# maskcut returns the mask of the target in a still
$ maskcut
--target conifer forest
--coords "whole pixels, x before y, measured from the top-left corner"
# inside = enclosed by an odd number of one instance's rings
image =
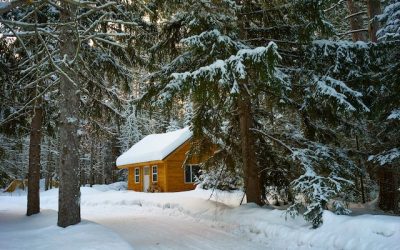
[[[400,245],[400,84],[400,0],[0,0],[0,243],[0,249],[132,249],[366,249],[398,249]],[[178,169],[183,177],[172,176],[172,168],[160,162],[174,150],[156,160],[148,158],[152,189],[135,190],[134,184],[146,185],[146,168],[118,164],[117,157],[134,150],[151,150],[142,146],[148,135],[172,135],[188,127],[190,141]],[[135,224],[142,232],[130,237],[120,231],[136,233],[126,225],[137,222],[137,213],[145,218],[155,216],[154,229],[172,220],[178,220],[171,229],[149,236],[145,234],[152,224]],[[18,213],[24,216],[20,220],[39,230],[44,221],[53,227],[46,236],[27,233],[10,220]],[[89,238],[82,243],[74,235],[60,236],[69,227],[97,234],[97,240]],[[193,186],[193,191],[169,192],[168,185],[182,179]],[[189,229],[187,216],[194,216],[200,235],[183,237]],[[155,139],[149,147],[155,149],[167,143],[166,139]],[[123,226],[112,220],[117,213],[127,222]],[[369,229],[375,232],[371,239],[360,231]],[[170,242],[173,233],[182,238],[181,242]],[[6,234],[6,226],[21,234]],[[187,164],[191,159],[202,159],[198,164]],[[71,241],[72,245],[58,246],[61,241]],[[336,230],[350,234],[333,236]],[[359,242],[351,239],[352,229]]]

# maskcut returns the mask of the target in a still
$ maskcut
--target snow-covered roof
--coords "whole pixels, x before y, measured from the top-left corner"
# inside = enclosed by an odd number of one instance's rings
[[[145,137],[133,146],[127,151],[117,158],[116,165],[119,166],[138,163],[151,161],[162,160],[180,146],[192,136],[192,132],[190,131],[189,127],[185,127],[185,128],[171,132],[164,133],[160,134],[152,134]]]

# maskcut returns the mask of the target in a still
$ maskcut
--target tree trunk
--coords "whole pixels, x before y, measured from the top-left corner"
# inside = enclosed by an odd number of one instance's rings
[[[378,170],[379,182],[379,188],[380,186],[379,195],[379,208],[385,211],[396,213],[400,212],[399,204],[400,198],[400,193],[399,189],[400,185],[399,180],[400,175],[399,172],[399,168],[394,166],[385,166],[387,167],[382,167]]]
[[[350,23],[350,27],[352,31],[362,30],[364,28],[363,25],[363,20],[361,15],[356,15],[349,18]],[[360,31],[358,32],[354,32],[352,33],[352,37],[353,41],[367,41],[368,37],[366,32],[364,31]],[[360,8],[352,1],[354,0],[347,0],[347,4],[350,16],[351,15],[359,13],[360,13]]]
[[[239,121],[241,142],[241,146],[244,175],[244,181],[247,203],[255,203],[259,205],[262,205],[261,195],[260,172],[256,161],[254,133],[250,130],[253,128],[253,116],[251,98],[247,88],[247,82],[242,82],[240,94],[238,97],[238,105]],[[245,28],[250,26],[247,14],[239,15],[239,28],[244,40],[248,38],[248,32]],[[242,2],[242,11],[246,12],[251,9],[251,0],[246,0]]]
[[[315,127],[310,120],[310,119],[306,113],[302,112],[302,117],[303,125],[305,133],[305,137],[310,140],[315,140],[316,129]]]
[[[43,118],[43,112],[41,98],[38,98],[35,104],[34,109],[34,113],[32,118],[30,135],[29,156],[28,182],[27,208],[27,215],[29,216],[40,212],[40,198],[39,194],[40,188],[40,163],[41,145],[41,141],[42,135],[41,130]]]
[[[46,171],[45,182],[44,186],[45,186],[44,190],[49,190],[51,181],[51,153],[50,140],[48,140],[47,147],[47,158]]]
[[[399,212],[399,205],[398,205],[400,197],[399,190],[399,171],[394,166],[390,167],[386,166],[387,167],[382,167],[378,170],[379,184],[379,202],[378,204],[379,208],[385,211],[391,211],[397,213]],[[379,24],[377,20],[373,19],[378,15],[381,14],[381,8],[379,0],[367,0],[368,9],[368,13],[370,20],[369,30],[370,40],[373,42],[377,42],[377,38],[376,33],[379,28]]]
[[[366,201],[365,193],[364,182],[364,175],[366,171],[363,163],[360,156],[358,156],[358,163],[360,170],[359,176],[360,178],[360,187],[361,193],[362,203],[365,203]],[[355,137],[356,141],[356,145],[357,151],[360,151],[360,146],[358,136],[356,135]]]
[[[104,153],[105,154],[103,159],[104,159],[103,171],[105,182],[105,184],[110,184],[112,183],[112,179],[113,163],[115,158],[113,158],[112,152],[113,142],[113,138],[111,138],[105,142]]]
[[[79,123],[79,116],[78,112],[79,108],[79,85],[77,74],[74,72],[73,67],[69,62],[73,60],[77,47],[75,38],[74,27],[67,25],[63,25],[60,29],[60,52],[65,61],[60,67],[67,75],[60,74],[60,92],[61,96],[60,107],[60,174],[59,197],[58,226],[65,227],[79,223],[81,221],[80,210],[80,196],[79,173],[79,137],[77,132]],[[62,23],[73,23],[76,9],[74,5],[70,4],[65,1],[61,2],[62,7],[60,16]]]
[[[79,180],[80,186],[85,186],[86,182],[85,167],[85,161],[84,161],[79,164]]]
[[[91,155],[90,158],[90,173],[89,180],[90,186],[91,188],[94,184],[94,158],[95,160],[94,153],[94,142],[95,144],[94,139],[92,142],[90,154]]]
[[[116,159],[120,154],[119,150],[118,139],[115,137],[114,136],[112,143],[112,159]],[[112,163],[112,182],[116,182],[117,181],[116,176],[116,174],[115,174],[118,169],[117,169],[115,160],[113,160]]]
[[[46,171],[45,182],[45,191],[49,190],[50,182],[49,175]]]
[[[50,140],[48,140],[48,144],[47,161],[46,168],[45,185],[45,189],[46,191],[50,189],[48,188],[51,188],[52,176],[53,173],[51,165],[52,158],[51,151],[51,147]]]
[[[251,98],[245,89],[241,93],[238,104],[239,112],[240,131],[241,139],[242,156],[245,178],[245,189],[246,193],[247,203],[251,203],[252,202],[261,205],[262,203],[261,198],[260,179],[259,170],[257,166],[256,160],[255,147],[255,142],[253,133],[251,129],[253,125],[253,120],[251,104]]]
[[[367,0],[369,20],[369,32],[370,40],[373,42],[377,42],[377,38],[376,33],[377,32],[379,28],[379,24],[377,20],[374,20],[374,19],[377,15],[381,14],[381,9],[380,0]]]

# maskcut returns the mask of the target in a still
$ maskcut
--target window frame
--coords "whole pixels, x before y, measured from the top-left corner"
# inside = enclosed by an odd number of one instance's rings
[[[159,177],[158,172],[158,165],[153,165],[151,169],[152,171],[151,170],[152,181],[153,183],[157,183],[158,182],[158,175]],[[157,176],[156,180],[157,179],[155,182],[154,180],[154,175],[155,175]],[[154,173],[154,169],[156,169],[156,173]]]
[[[140,168],[138,167],[137,166],[134,170],[134,181],[136,184],[140,183]],[[139,173],[136,173],[136,169],[138,172]]]
[[[184,170],[184,183],[187,184],[191,184],[195,183],[195,180],[193,174],[193,168],[194,166],[199,168],[200,171],[200,164],[186,164]],[[190,181],[189,183],[186,179],[186,168],[189,167],[190,171]]]

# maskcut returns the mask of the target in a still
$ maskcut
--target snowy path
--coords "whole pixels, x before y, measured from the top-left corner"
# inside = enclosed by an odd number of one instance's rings
[[[26,195],[11,196],[7,195],[0,195],[0,249],[35,250],[57,249],[61,250],[100,249],[108,250],[151,249],[245,249],[318,249],[353,249],[357,250],[382,249],[399,249],[400,235],[400,217],[379,215],[339,216],[327,211],[323,214],[324,223],[318,230],[310,229],[310,224],[300,217],[286,220],[281,211],[267,208],[261,208],[252,204],[237,206],[243,194],[222,191],[215,194],[214,200],[209,200],[210,191],[198,189],[192,191],[175,193],[146,193],[120,190],[114,190],[122,185],[117,183],[112,185],[103,185],[91,188],[85,187],[81,188],[82,195],[81,206],[82,223],[63,229],[56,226],[58,202],[58,189],[41,192],[41,214],[29,217],[25,216],[26,204]]]
[[[48,250],[52,249],[65,250],[91,249],[104,250],[127,250],[131,249],[130,244],[122,239],[119,235],[106,227],[84,220],[78,225],[64,229],[56,226],[57,220],[57,211],[48,209],[42,209],[41,213],[29,217],[25,215],[25,206],[15,206],[6,203],[0,198],[0,250]]]
[[[111,229],[137,249],[228,249],[265,249],[265,247],[257,243],[249,241],[228,233],[211,227],[205,224],[180,218],[171,217],[167,215],[162,216],[158,215],[154,215],[140,215],[116,219],[116,218],[109,219],[105,218],[89,218],[93,221]]]

